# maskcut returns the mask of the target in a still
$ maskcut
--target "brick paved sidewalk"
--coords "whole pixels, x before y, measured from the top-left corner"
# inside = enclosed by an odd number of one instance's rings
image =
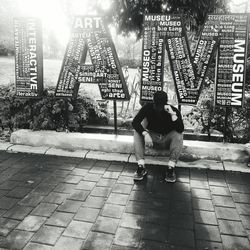
[[[145,249],[152,250],[177,249],[250,249],[250,175],[237,172],[228,172],[180,168],[177,169],[178,181],[174,184],[164,184],[163,179],[163,168],[159,166],[149,167],[148,179],[134,184],[132,177],[137,165],[133,164],[60,157],[32,155],[19,153],[15,154],[0,152],[0,249],[68,249],[73,250],[77,249],[120,250]]]

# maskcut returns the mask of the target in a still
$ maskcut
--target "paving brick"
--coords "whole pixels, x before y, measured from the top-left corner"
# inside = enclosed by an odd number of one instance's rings
[[[141,235],[141,230],[136,229],[118,228],[118,229],[115,236],[114,243],[114,244],[122,246],[135,247],[135,248],[139,246],[139,243]]]
[[[96,183],[97,182],[84,181],[80,181],[78,185],[77,183],[76,189],[80,189],[92,191],[91,190],[95,187]]]
[[[96,220],[99,214],[100,210],[95,208],[81,207],[80,207],[78,211],[74,217],[75,220],[85,221],[88,222],[93,222],[93,224]]]
[[[171,213],[182,214],[192,214],[192,208],[191,204],[193,204],[189,201],[173,200],[175,201],[171,201],[171,207],[170,209]]]
[[[33,208],[34,207],[30,207],[17,205],[5,213],[3,217],[15,219],[19,220],[23,220],[25,217],[26,216],[30,213]]]
[[[43,179],[43,183],[46,183],[56,185],[63,181],[65,179],[62,177],[54,176],[50,176],[44,180]]]
[[[207,250],[211,249],[212,250],[212,249],[217,250],[223,250],[223,246],[222,243],[210,241],[198,240],[196,242],[196,248],[198,249]]]
[[[56,184],[40,183],[42,184],[40,184],[35,188],[33,192],[35,193],[39,193],[41,195],[47,195],[55,188]]]
[[[229,188],[231,192],[237,193],[250,194],[250,186],[238,184],[229,184]]]
[[[215,195],[227,196],[231,196],[231,193],[229,189],[225,187],[221,187],[211,186],[210,189],[212,194]]]
[[[147,202],[149,198],[149,194],[147,192],[143,191],[139,191],[135,190],[137,191],[132,191],[129,197],[129,200],[136,201]],[[116,193],[115,195],[117,195]]]
[[[244,215],[250,215],[250,204],[239,203],[235,203],[236,207],[237,210],[239,214]]]
[[[11,190],[13,189],[21,183],[17,181],[12,181],[8,180],[0,184],[0,189],[3,190]]]
[[[46,218],[44,217],[30,215],[26,217],[25,218],[19,225],[18,225],[16,229],[30,231],[35,231],[39,230],[39,229],[46,220]]]
[[[82,179],[82,177],[81,176],[71,175],[67,175],[69,176],[65,177],[63,182],[71,184],[78,184]]]
[[[201,199],[193,198],[192,201],[193,209],[201,210],[210,211],[214,211],[214,209],[213,204],[211,200]]]
[[[110,250],[134,250],[138,248],[123,246],[121,246],[113,244]]]
[[[120,205],[126,205],[127,202],[129,197],[128,195],[124,194],[111,193],[108,199],[107,198],[107,203],[110,203]]]
[[[236,221],[224,220],[220,220],[218,221],[221,234],[225,234],[239,236],[246,236],[246,232],[242,225],[241,221]]]
[[[25,247],[24,250],[51,250],[52,248],[52,246],[45,245],[37,243],[36,243],[30,242],[32,243],[28,243]]]
[[[195,224],[195,235],[196,239],[203,240],[212,241],[221,242],[221,238],[220,233],[218,226],[211,225],[199,224]]]
[[[207,181],[207,171],[203,169],[190,169],[190,179],[194,180],[198,180]]]
[[[216,215],[218,219],[226,219],[239,221],[240,219],[239,215],[236,209],[235,208],[219,207],[215,207],[215,209]]]
[[[108,167],[94,166],[89,170],[89,173],[96,174],[104,174],[107,168]]]
[[[68,198],[70,200],[81,201],[85,201],[87,198],[90,192],[85,190],[74,190]]]
[[[142,229],[144,225],[144,216],[140,215],[125,213],[122,216],[120,224],[121,227],[131,228],[138,229]]]
[[[119,219],[105,217],[99,216],[95,224],[93,225],[92,230],[92,231],[96,231],[104,233],[115,234],[116,231],[118,227],[119,221]]]
[[[69,194],[62,193],[52,192],[42,200],[44,201],[42,202],[57,204],[59,205],[65,201],[69,195]]]
[[[223,171],[213,170],[207,170],[208,178],[211,179],[209,178],[220,179],[225,179],[225,175]]]
[[[109,195],[111,191],[111,188],[107,187],[96,187],[92,190],[91,195],[92,196],[103,197],[107,198]]]
[[[87,174],[82,178],[86,181],[98,182],[100,180],[101,176],[100,174],[93,174],[89,173]]]
[[[84,244],[82,249],[94,250],[95,249],[109,250],[113,240],[113,236],[108,234],[97,232],[90,232],[87,239]]]
[[[81,176],[85,176],[88,172],[88,170],[87,169],[75,168],[76,169],[72,170],[71,174],[74,175]]]
[[[67,176],[71,173],[69,170],[55,170],[53,173],[54,176],[57,176],[65,178]]]
[[[9,233],[11,231],[18,225],[20,221],[15,220],[11,219],[8,219],[0,218],[0,236],[7,236]]]
[[[103,176],[103,178],[116,179],[118,179],[120,175],[120,172],[116,172],[106,171]]]
[[[117,183],[127,184],[132,185],[134,184],[134,182],[133,178],[126,176],[119,176],[118,181],[117,179]]]
[[[1,216],[6,213],[7,210],[0,209],[0,216]]]
[[[15,198],[22,198],[29,193],[32,189],[23,187],[17,187],[13,189],[9,192],[7,192],[9,193],[5,195],[8,197]]]
[[[209,184],[210,188],[211,186],[226,187],[227,187],[227,184],[225,180],[223,179],[209,178],[208,183],[209,181]]]
[[[250,249],[250,247],[249,240],[247,238],[243,237],[230,236],[226,235],[222,235],[222,241],[224,249],[229,250],[235,250],[237,249],[246,250]]]
[[[146,214],[144,215],[146,224],[147,223],[160,225],[167,226],[168,226],[169,222],[169,214],[164,211],[148,210]]]
[[[182,191],[183,192],[190,192],[191,188],[190,190],[190,184],[188,183],[184,183],[176,182],[174,186],[173,187],[173,192],[176,192],[174,191],[178,192]]]
[[[173,244],[185,246],[193,248],[195,247],[194,234],[194,232],[190,230],[179,229],[171,228],[170,227],[169,234],[169,242]],[[181,234],[181,238],[180,236]]]
[[[112,192],[116,193],[129,194],[130,194],[133,186],[132,185],[122,184],[118,184],[120,183],[116,184],[115,184],[112,190]]]
[[[240,172],[232,172],[228,171],[224,173],[226,174],[225,175],[227,183],[238,184],[242,184],[243,182],[243,180],[242,180]]]
[[[73,237],[82,239],[86,239],[89,232],[93,224],[91,223],[79,221],[75,221],[73,220],[68,226],[65,230],[63,234],[65,236]]]
[[[45,244],[54,245],[59,238],[62,233],[64,229],[62,228],[57,227],[53,226],[42,226],[36,234],[32,237],[32,241],[35,242]]]
[[[40,203],[31,213],[32,215],[36,215],[41,216],[50,217],[56,209],[58,206],[59,205],[48,203]]]
[[[215,212],[206,211],[198,210],[194,210],[194,218],[196,223],[206,224],[213,225],[218,225],[217,219],[215,213]]]
[[[152,241],[148,240],[141,240],[140,243],[139,248],[137,249],[142,250],[150,250],[154,249],[161,250],[167,250],[168,248],[166,244],[161,242]],[[119,250],[118,248],[114,250]],[[172,247],[172,249],[176,249],[174,248]],[[135,248],[131,249],[133,250]]]
[[[67,227],[70,222],[73,218],[74,214],[70,213],[57,212],[53,212],[55,213],[47,220],[45,224],[47,225],[63,227]]]
[[[243,225],[245,229],[249,229],[250,231],[250,216],[246,216],[242,215],[241,216],[240,215],[241,219]]]
[[[233,200],[236,202],[241,203],[245,203],[250,204],[250,194],[234,193],[232,193]]]
[[[80,239],[70,237],[62,236],[61,236],[54,247],[53,250],[79,250],[83,249],[81,248],[83,244],[84,241]]]
[[[7,239],[8,245],[8,249],[22,249],[27,243],[31,238],[33,235],[33,233],[25,231],[18,230],[14,230],[8,235]]]
[[[71,193],[75,191],[73,190],[75,190],[77,186],[74,184],[64,183],[60,183],[55,187],[56,188],[52,191],[62,193],[66,193],[70,194]]]
[[[234,208],[235,206],[235,204],[232,198],[233,197],[225,196],[220,196],[214,195],[212,196],[213,204],[216,206],[225,207],[229,207]]]
[[[209,186],[207,181],[194,180],[190,180],[190,187],[193,188],[208,189],[209,189]]]
[[[22,205],[23,206],[28,206],[35,207],[43,200],[45,196],[37,194],[31,193],[29,194],[22,199],[18,204]]]
[[[126,210],[124,210],[128,213],[139,214],[146,214],[147,208],[147,204],[144,202],[133,201],[129,201],[126,206]]]
[[[106,202],[106,198],[100,197],[90,196],[85,200],[87,201],[83,202],[82,206],[86,207],[97,208],[102,208],[105,202]]]
[[[119,163],[112,162],[114,163],[111,163],[109,167],[106,169],[109,171],[117,172],[121,172],[127,167],[124,165],[127,165],[119,162]]]
[[[174,214],[170,216],[169,221],[169,226],[173,228],[177,228],[188,229],[192,230],[194,227],[194,220],[192,215],[184,214]]]
[[[16,203],[20,200],[19,199],[13,198],[11,198],[3,196],[3,197],[0,198],[0,209],[6,210],[11,209],[14,205],[15,207]]]
[[[121,218],[122,215],[125,209],[125,207],[120,205],[110,204],[105,204],[102,210],[101,215],[106,217],[117,218]]]
[[[79,201],[67,200],[63,202],[57,209],[59,211],[63,212],[76,213],[80,207],[82,203]]]
[[[116,182],[116,180],[114,179],[109,179],[101,178],[97,184],[95,185],[99,186],[108,187],[113,187]]]
[[[211,195],[209,190],[205,189],[191,188],[191,193],[193,198],[209,199],[211,199]]]
[[[0,188],[0,198],[6,195],[9,191],[7,190],[1,190]]]

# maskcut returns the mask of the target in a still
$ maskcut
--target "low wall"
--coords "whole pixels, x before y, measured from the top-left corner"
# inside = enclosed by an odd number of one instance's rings
[[[43,146],[55,148],[64,149],[71,151],[80,150],[91,150],[116,153],[122,153],[133,154],[134,150],[133,145],[133,137],[128,135],[120,135],[88,133],[71,133],[51,131],[34,131],[22,129],[14,132],[11,135],[10,142],[13,144],[27,145],[37,147],[43,147]],[[249,158],[244,144],[235,144],[215,142],[206,142],[200,141],[184,140],[184,145],[181,159],[192,161],[194,160],[203,159],[243,162],[247,162]],[[164,151],[156,151],[147,147],[146,152],[147,155],[158,156],[163,156],[168,154]]]

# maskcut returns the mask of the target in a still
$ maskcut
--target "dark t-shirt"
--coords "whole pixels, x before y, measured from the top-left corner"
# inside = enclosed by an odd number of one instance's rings
[[[140,110],[133,120],[132,125],[135,130],[139,133],[141,134],[145,130],[141,124],[144,118],[147,118],[148,123],[147,128],[148,130],[159,133],[165,135],[174,130],[180,133],[182,133],[184,129],[184,127],[181,115],[178,109],[177,109],[171,105],[171,106],[174,112],[175,111],[178,118],[176,121],[172,121],[172,117],[171,116],[168,112],[164,110],[160,112],[155,110],[153,105],[155,105],[153,103],[149,103],[145,105],[144,105]]]

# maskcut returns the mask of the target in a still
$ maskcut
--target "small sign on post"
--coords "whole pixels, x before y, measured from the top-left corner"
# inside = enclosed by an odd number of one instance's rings
[[[33,98],[42,96],[43,90],[43,60],[42,37],[42,26],[40,20],[36,18],[14,18],[14,34],[15,56],[16,95],[19,97],[29,97]]]

